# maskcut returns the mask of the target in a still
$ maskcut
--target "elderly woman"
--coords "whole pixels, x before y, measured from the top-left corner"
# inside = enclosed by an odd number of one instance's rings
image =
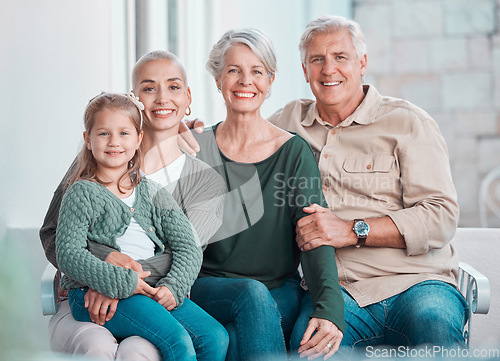
[[[230,342],[227,359],[232,360],[286,359],[286,346],[296,351],[302,344],[303,356],[322,355],[328,358],[338,349],[345,326],[343,319],[343,301],[338,283],[334,247],[321,247],[309,252],[301,252],[295,241],[295,228],[298,220],[307,215],[302,208],[313,203],[325,204],[317,164],[309,145],[300,137],[279,129],[265,120],[260,113],[261,106],[268,95],[275,77],[276,61],[272,44],[266,36],[256,29],[230,30],[213,46],[207,65],[225,102],[227,111],[226,119],[196,136],[201,148],[198,157],[214,167],[226,181],[228,190],[225,200],[223,224],[204,253],[204,260],[200,276],[192,288],[191,298],[226,327],[230,336]],[[310,294],[314,308],[307,330],[294,329],[295,321],[300,313],[302,299]],[[298,271],[300,261],[309,290],[305,292],[301,286]]]

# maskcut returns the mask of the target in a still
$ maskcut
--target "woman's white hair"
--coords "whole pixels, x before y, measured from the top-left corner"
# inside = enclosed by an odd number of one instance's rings
[[[248,28],[246,29],[235,29],[227,31],[211,49],[206,66],[208,71],[212,74],[215,79],[219,79],[225,64],[225,56],[232,47],[239,44],[247,45],[254,53],[264,65],[269,77],[272,78],[276,71],[276,59],[274,47],[269,37],[257,29]]]
[[[354,21],[341,16],[326,15],[318,18],[310,22],[307,26],[301,38],[299,45],[300,54],[302,63],[305,63],[307,46],[317,33],[326,33],[335,32],[343,30],[348,30],[351,36],[352,41],[356,51],[358,58],[360,58],[366,54],[366,45],[365,38],[362,32],[359,24]]]

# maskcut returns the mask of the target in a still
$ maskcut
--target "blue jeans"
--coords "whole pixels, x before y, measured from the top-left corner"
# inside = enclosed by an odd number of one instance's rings
[[[116,312],[112,319],[103,325],[117,338],[125,338],[133,335],[142,337],[154,344],[159,350],[164,361],[171,360],[225,360],[228,344],[228,335],[224,328],[219,323],[190,300],[186,298],[180,307],[170,312],[153,299],[143,295],[135,295],[119,301]],[[69,292],[69,302],[73,316],[77,321],[91,322],[90,316],[84,305],[84,296],[87,290],[74,289]]]
[[[341,343],[340,354],[349,355],[356,349],[382,345],[415,347],[421,345],[437,345],[452,348],[466,348],[462,331],[468,316],[468,307],[465,300],[456,288],[446,283],[439,281],[424,281],[399,294],[377,303],[362,307],[342,288],[345,305],[345,319],[347,327]],[[308,321],[301,315],[297,321],[297,327],[306,328]],[[306,315],[307,309],[312,310],[312,304],[304,299],[303,306]]]
[[[300,306],[304,293],[300,285],[300,278],[294,276],[287,279],[280,288],[270,290],[261,282],[251,279],[239,279],[215,277],[208,277],[200,278],[193,284],[190,298],[227,328],[230,341],[226,360],[286,360],[286,343],[293,331],[296,319],[300,311]]]

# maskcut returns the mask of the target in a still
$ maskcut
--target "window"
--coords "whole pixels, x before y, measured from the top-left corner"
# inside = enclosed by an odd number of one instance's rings
[[[205,66],[211,46],[228,30],[232,28],[255,27],[266,33],[273,41],[277,57],[278,69],[270,96],[263,105],[262,114],[266,117],[293,99],[312,96],[303,75],[299,55],[298,44],[303,31],[308,22],[321,15],[333,14],[351,17],[352,0],[254,0],[250,1],[234,0],[169,0],[165,2],[145,2],[139,8],[138,22],[145,25],[138,27],[138,39],[141,55],[150,50],[162,48],[177,54],[186,67],[193,98],[192,108],[194,117],[200,117],[207,124],[213,124],[224,119],[225,113],[224,101],[218,93],[212,76],[206,71]]]

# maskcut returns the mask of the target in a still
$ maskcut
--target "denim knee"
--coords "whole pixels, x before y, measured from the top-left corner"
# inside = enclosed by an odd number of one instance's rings
[[[440,281],[426,281],[414,286],[402,294],[395,306],[395,316],[401,313],[405,315],[406,324],[395,321],[394,325],[400,324],[399,329],[403,330],[403,334],[407,335],[411,346],[423,344],[430,344],[444,346],[465,346],[462,330],[467,319],[468,308],[466,303],[462,296],[456,288],[450,285]]]
[[[211,360],[225,360],[227,351],[229,344],[229,337],[228,333],[224,327],[221,324],[220,327],[214,327],[211,331],[210,337],[206,339],[203,345],[204,353],[211,356]]]
[[[271,294],[265,285],[261,282],[256,280],[250,279],[245,279],[240,283],[241,291],[239,298],[240,302],[245,302],[249,308],[250,306],[252,311],[266,310],[270,308],[277,310],[277,306]]]

